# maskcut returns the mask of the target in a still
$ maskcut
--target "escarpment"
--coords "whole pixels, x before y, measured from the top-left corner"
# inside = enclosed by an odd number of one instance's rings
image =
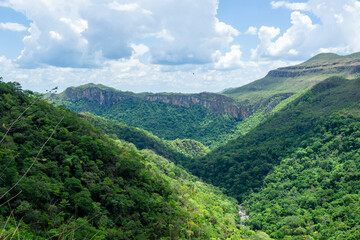
[[[240,103],[232,98],[221,94],[204,92],[196,94],[185,94],[163,93],[142,95],[138,95],[133,93],[109,90],[107,89],[102,89],[98,87],[90,87],[86,88],[69,88],[64,91],[63,98],[64,100],[68,100],[75,102],[84,99],[91,102],[96,102],[105,108],[110,108],[121,101],[128,99],[136,102],[139,101],[144,101],[159,102],[176,106],[188,108],[196,106],[204,107],[217,114],[229,115],[236,119],[240,120],[249,116],[255,112],[260,108],[265,107],[269,108],[268,112],[277,105],[280,101],[285,99],[292,95],[292,93],[281,94],[277,94],[268,99],[264,99],[256,103],[251,105],[246,102]]]
[[[281,68],[273,70],[268,73],[267,77],[275,77],[290,78],[310,75],[319,74],[340,74],[344,73],[353,74],[360,73],[360,59],[348,59],[340,61],[336,59],[331,61],[314,64],[306,64],[306,63],[294,66]]]
[[[173,94],[169,95],[161,94],[155,94],[146,96],[145,99],[151,101],[156,101],[184,107],[191,107],[197,105],[207,108],[216,113],[223,114],[227,114],[237,119],[242,119],[248,116],[248,112],[246,108],[242,107],[233,99],[229,97],[219,94],[211,93],[207,93],[203,93],[195,94]]]
[[[131,99],[135,99],[135,97],[125,94],[121,92],[116,92],[108,90],[104,90],[97,87],[91,87],[87,88],[83,88],[85,89],[77,88],[68,88],[65,90],[63,99],[67,100],[76,101],[83,99],[88,99],[86,100],[97,102],[101,105],[103,105],[107,107],[110,107],[114,105],[118,102],[124,99],[131,98]]]

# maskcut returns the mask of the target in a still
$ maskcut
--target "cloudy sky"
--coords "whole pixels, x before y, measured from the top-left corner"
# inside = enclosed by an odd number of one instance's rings
[[[235,0],[63,0],[0,0],[0,75],[7,81],[16,81],[22,84],[23,88],[43,92],[56,86],[61,90],[90,82],[100,83],[120,89],[138,92],[150,91],[155,92],[195,92],[208,91],[217,92],[229,87],[237,87],[263,77],[271,69],[301,62],[321,52],[333,52],[343,55],[360,51],[360,0],[313,0],[303,1]]]

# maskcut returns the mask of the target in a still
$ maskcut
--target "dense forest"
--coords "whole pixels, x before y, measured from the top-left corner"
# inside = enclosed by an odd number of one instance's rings
[[[244,204],[250,212],[250,220],[246,223],[254,229],[262,229],[276,239],[290,238],[295,239],[303,239],[304,234],[315,239],[360,239],[360,170],[360,122],[359,107],[356,112],[349,115],[345,112],[335,115],[326,120],[321,130],[321,134],[318,134],[311,139],[311,143],[302,144],[292,153],[283,158],[279,164],[264,180],[264,185],[258,193],[252,193]]]
[[[123,123],[114,120],[110,120],[88,113],[82,113],[86,120],[88,121],[108,135],[115,139],[120,139],[134,144],[139,150],[148,149],[152,150],[158,154],[177,163],[191,161],[192,158],[197,158],[205,156],[210,150],[201,143],[191,139],[178,139],[171,141],[162,139],[145,130],[127,125]]]
[[[173,163],[149,150],[140,151],[131,143],[110,138],[94,127],[82,116],[60,107],[55,107],[29,91],[22,91],[20,84],[0,82],[0,120],[1,124],[0,141],[0,214],[1,238],[38,239],[191,239],[238,239],[256,236],[266,239],[266,234],[262,232],[255,233],[247,227],[239,225],[238,206],[235,200],[226,196],[217,189],[201,181]]]

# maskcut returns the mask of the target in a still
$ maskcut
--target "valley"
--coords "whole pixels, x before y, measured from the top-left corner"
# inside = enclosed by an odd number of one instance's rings
[[[9,238],[17,233],[30,239],[46,239],[50,238],[73,239],[317,239],[360,239],[360,233],[360,149],[360,53],[342,56],[328,53],[318,55],[299,65],[281,68],[271,71],[263,78],[241,87],[228,89],[220,93],[203,92],[198,94],[125,92],[97,83],[67,88],[63,93],[40,95],[24,90],[16,83],[0,82],[1,136],[0,160],[1,172],[0,192],[1,196],[0,222],[5,230],[0,235]],[[15,184],[14,190],[2,195]]]

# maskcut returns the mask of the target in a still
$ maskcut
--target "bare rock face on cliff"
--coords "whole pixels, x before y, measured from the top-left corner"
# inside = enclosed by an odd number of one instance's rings
[[[171,104],[177,106],[187,107],[188,108],[197,105],[207,108],[216,113],[221,114],[227,114],[237,119],[241,119],[246,118],[248,114],[247,110],[242,107],[233,99],[229,97],[219,94],[211,93],[207,93],[203,92],[205,93],[193,94],[156,94],[145,96],[145,99],[151,101],[156,101]]]
[[[122,100],[128,98],[135,99],[135,97],[125,93],[119,91],[115,91],[107,89],[102,89],[96,85],[94,86],[83,88],[67,88],[64,93],[63,99],[65,100],[76,101],[83,99],[84,99],[95,102],[106,107],[110,107]]]

